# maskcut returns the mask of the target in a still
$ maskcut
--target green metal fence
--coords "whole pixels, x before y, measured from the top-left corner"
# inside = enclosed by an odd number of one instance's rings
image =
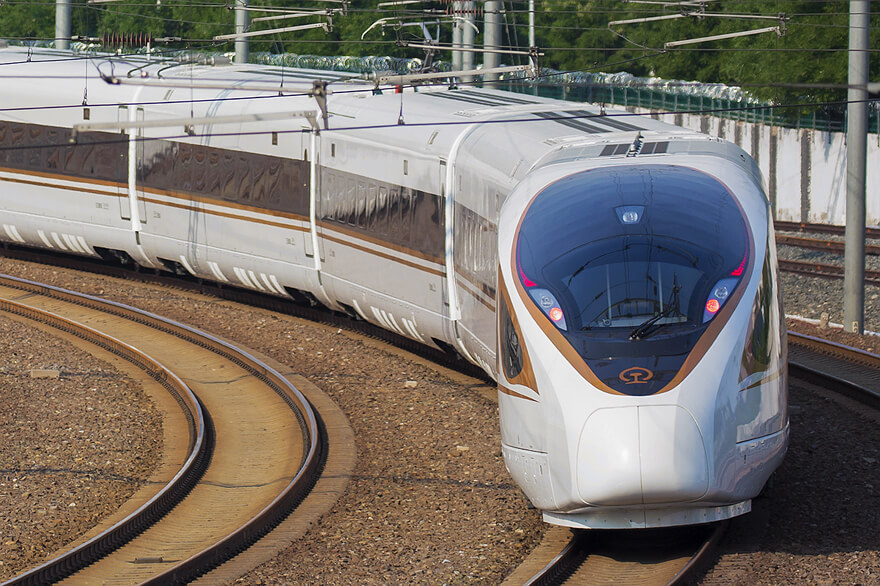
[[[611,104],[674,112],[695,112],[753,123],[796,128],[805,128],[828,131],[846,131],[846,108],[829,109],[804,115],[794,115],[787,109],[735,100],[634,87],[602,85],[565,86],[561,85],[528,85],[512,81],[505,90],[573,101]],[[869,132],[877,133],[880,126],[880,112],[875,104],[869,111]]]

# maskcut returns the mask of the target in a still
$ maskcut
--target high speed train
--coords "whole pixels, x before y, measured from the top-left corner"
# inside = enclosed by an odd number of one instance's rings
[[[456,352],[497,380],[503,457],[511,475],[549,523],[582,528],[639,528],[704,523],[746,513],[786,451],[788,438],[786,343],[770,207],[756,163],[736,145],[628,112],[487,89],[381,85],[348,74],[252,65],[225,65],[6,47],[0,58],[0,240],[17,245],[114,260],[188,275],[341,310],[424,344]]]

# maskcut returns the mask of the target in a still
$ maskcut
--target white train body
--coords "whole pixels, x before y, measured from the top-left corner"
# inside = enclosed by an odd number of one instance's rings
[[[346,74],[261,67],[178,65],[104,56],[82,61],[62,52],[0,49],[4,80],[0,94],[0,240],[19,245],[118,259],[284,296],[321,302],[428,345],[454,350],[498,380],[504,458],[512,475],[548,522],[579,527],[628,528],[700,523],[743,514],[781,460],[787,445],[785,329],[779,300],[772,222],[756,164],[737,146],[649,119],[556,100],[477,89],[378,91]],[[322,113],[307,92],[316,78],[328,81],[328,129],[316,133],[304,118],[197,125],[184,134],[185,119],[306,111]],[[76,146],[68,142],[74,123],[173,121],[160,127],[78,133]],[[288,93],[230,90],[234,86],[282,84]],[[611,247],[581,265],[573,259],[601,241]],[[106,84],[96,71],[122,79],[167,85]],[[720,304],[704,314],[705,291]],[[528,246],[528,276],[518,255]]]

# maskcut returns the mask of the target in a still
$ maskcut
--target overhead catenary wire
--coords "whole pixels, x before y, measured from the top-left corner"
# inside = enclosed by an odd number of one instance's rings
[[[411,128],[453,126],[534,123],[546,122],[546,118],[536,117],[513,118],[478,120],[469,119],[463,120],[431,120],[416,122],[338,126],[321,129],[322,133],[363,131],[389,129],[407,127]],[[285,130],[276,128],[271,130],[199,133],[194,131],[153,137],[132,137],[114,134],[114,138],[94,140],[90,140],[85,144],[92,145],[128,143],[131,139],[137,142],[146,142],[162,140],[184,140],[211,137],[217,138],[228,137],[264,136],[274,134],[299,134],[312,131],[306,128]],[[771,106],[758,105],[720,108],[709,108],[696,111],[689,110],[657,112],[658,116],[674,116],[682,114],[707,114],[744,111],[768,108],[778,109],[802,107],[806,104],[787,104]],[[553,120],[588,120],[594,118],[619,118],[642,117],[644,114],[622,111],[609,113],[603,109],[602,113],[565,112],[554,115]],[[0,145],[0,152],[12,150],[29,150],[43,148],[71,147],[76,145],[68,141],[21,145]],[[846,105],[848,101],[837,101],[820,104],[823,105]],[[858,102],[869,102],[875,100],[858,100]],[[81,133],[88,137],[88,130]],[[181,126],[185,119],[180,117]]]

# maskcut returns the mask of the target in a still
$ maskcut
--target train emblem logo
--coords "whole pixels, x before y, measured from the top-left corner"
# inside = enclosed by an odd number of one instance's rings
[[[644,384],[653,378],[654,373],[650,369],[639,367],[632,367],[620,372],[619,379],[626,384]]]

